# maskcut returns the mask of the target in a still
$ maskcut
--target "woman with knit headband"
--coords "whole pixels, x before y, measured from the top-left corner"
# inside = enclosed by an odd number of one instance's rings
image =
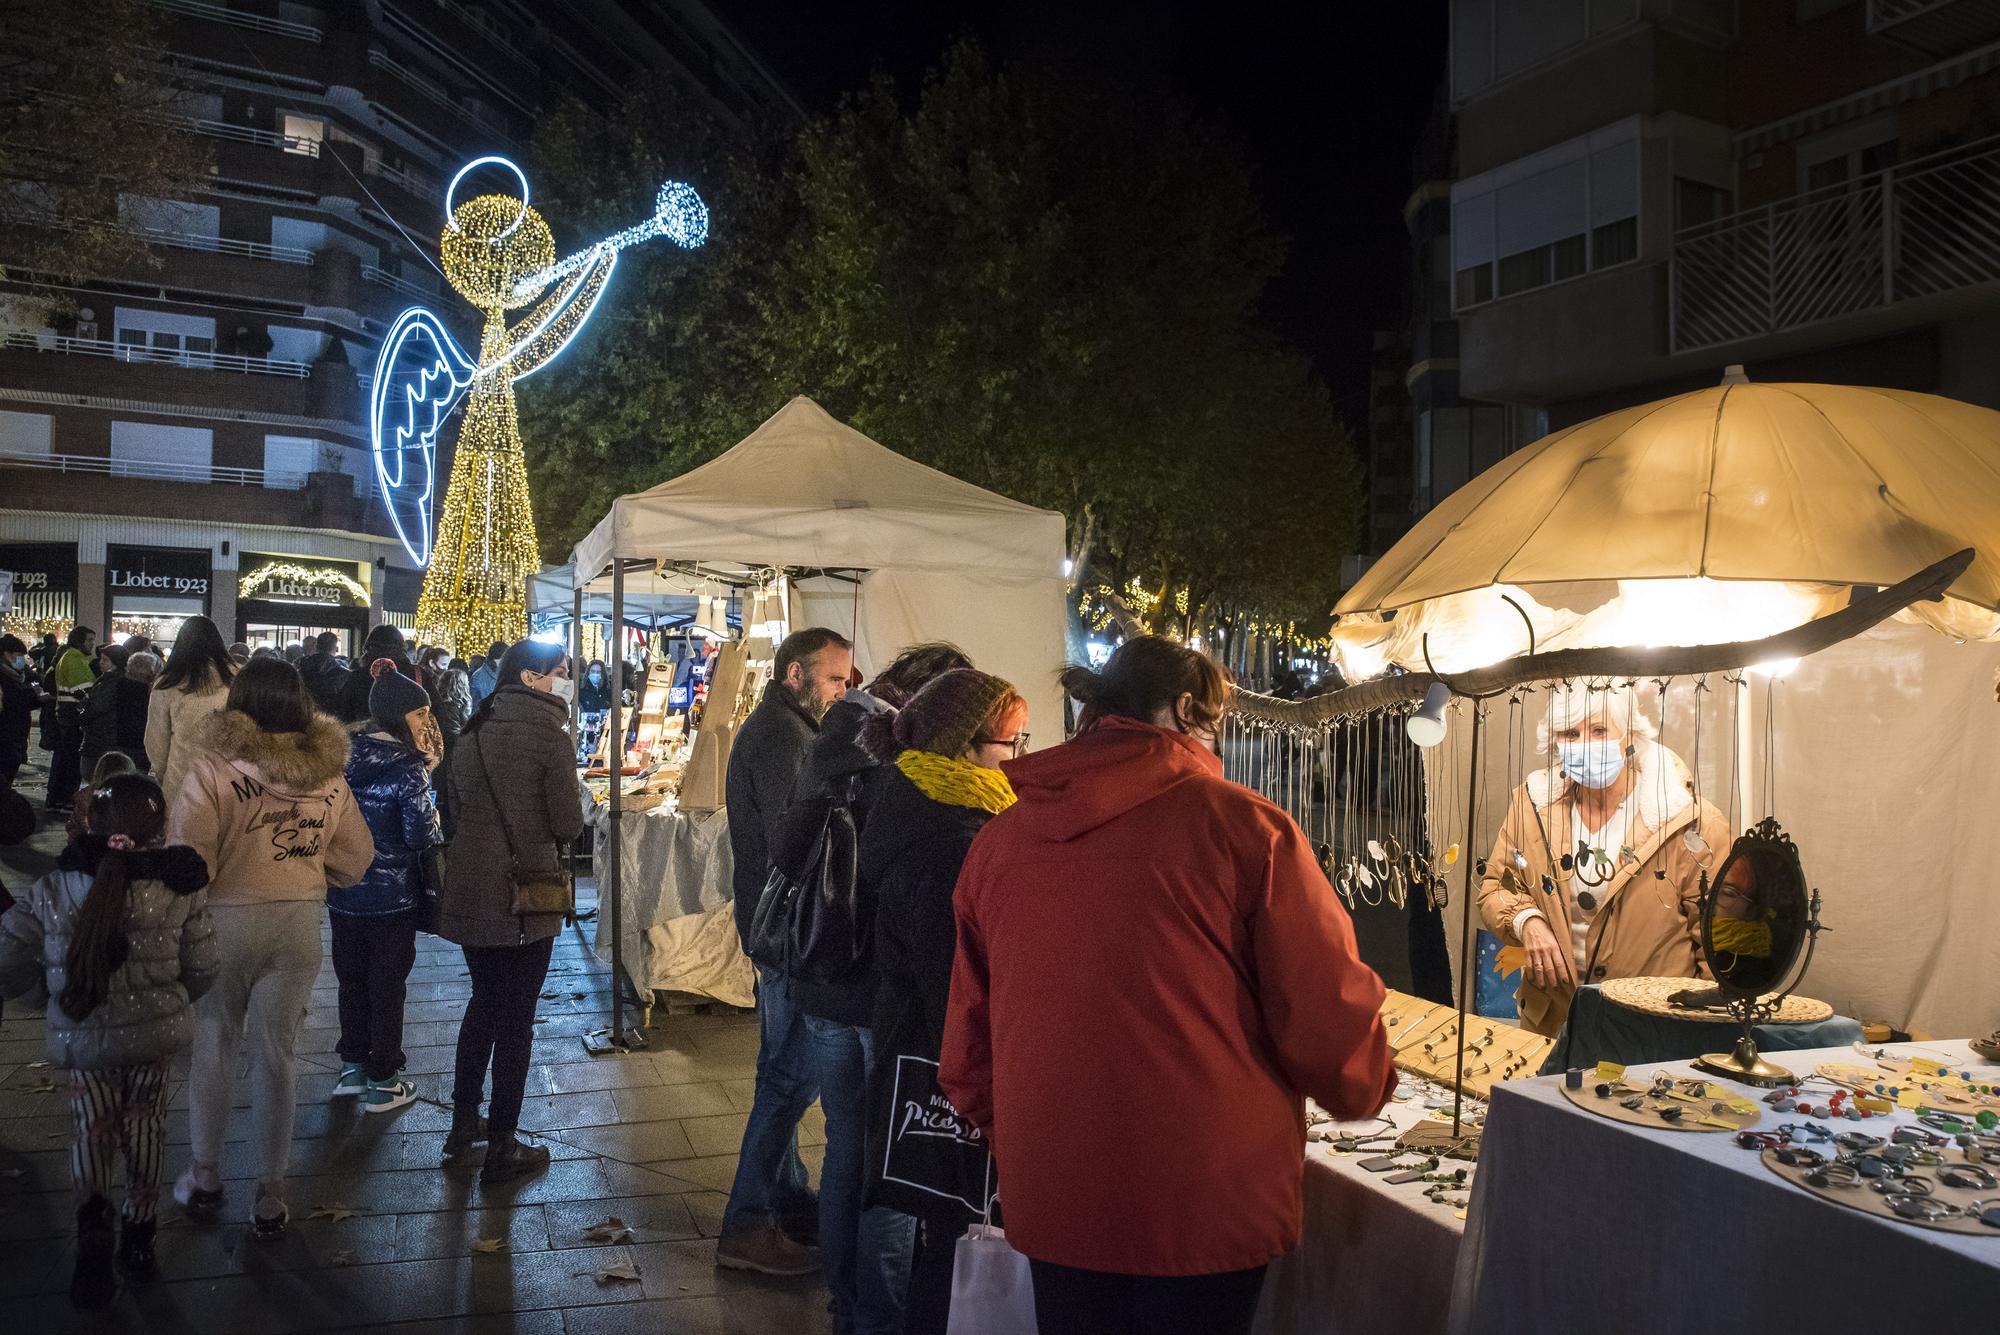
[[[1028,705],[1011,684],[987,673],[964,668],[942,674],[916,694],[899,713],[874,715],[862,729],[861,743],[884,764],[877,774],[859,844],[859,878],[875,898],[877,991],[871,1032],[874,1042],[867,1097],[867,1202],[917,1217],[921,1224],[910,1273],[904,1332],[946,1332],[956,1241],[981,1211],[964,1200],[884,1179],[893,1101],[909,1094],[904,1057],[934,1065],[939,1056],[954,954],[953,888],[972,841],[992,816],[1015,803],[1014,793],[1000,767],[1027,747]],[[963,1185],[977,1201],[986,1183],[981,1179]]]

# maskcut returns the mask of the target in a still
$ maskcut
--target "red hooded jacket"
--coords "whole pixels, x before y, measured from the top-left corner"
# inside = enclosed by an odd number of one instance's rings
[[[1020,802],[994,818],[975,840],[954,894],[958,934],[940,1076],[943,1093],[989,1137],[997,1160],[1008,1240],[1026,1256],[1070,1267],[1137,1275],[1204,1275],[1262,1265],[1298,1245],[1302,1218],[1303,1094],[1340,1119],[1374,1115],[1394,1089],[1395,1075],[1378,1011],[1385,989],[1358,957],[1352,927],[1298,827],[1275,804],[1221,777],[1221,761],[1192,737],[1130,720],[1108,719],[1070,743],[1006,766]]]

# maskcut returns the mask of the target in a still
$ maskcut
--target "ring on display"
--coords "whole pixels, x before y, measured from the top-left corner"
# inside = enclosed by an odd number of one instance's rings
[[[1913,1175],[1891,1180],[1879,1180],[1871,1184],[1873,1190],[1885,1195],[1907,1195],[1927,1197],[1935,1195],[1935,1185],[1930,1179]]]
[[[1940,1167],[1935,1174],[1938,1180],[1951,1187],[1961,1189],[2000,1190],[2000,1178],[1990,1171],[1976,1164],[1966,1163]]]

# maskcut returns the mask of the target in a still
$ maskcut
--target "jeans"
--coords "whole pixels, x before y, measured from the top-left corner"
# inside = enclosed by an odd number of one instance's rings
[[[261,1184],[279,1196],[286,1173],[295,1113],[295,1047],[321,963],[319,901],[284,901],[211,907],[219,972],[210,990],[195,1003],[189,1098],[193,1164],[212,1171],[219,1164],[231,1107],[240,1046],[247,1040],[250,1048],[252,1113]]]
[[[890,1209],[861,1209],[864,1174],[867,1077],[875,1055],[871,1029],[804,1016],[826,1124],[826,1143],[820,1186],[820,1244],[829,1290],[835,1335],[899,1335],[914,1248],[915,1218]]]
[[[83,780],[80,750],[82,739],[80,710],[74,705],[58,705],[56,715],[56,725],[51,739],[54,743],[45,792],[45,806],[66,806],[71,804]]]
[[[790,980],[782,971],[759,965],[758,1006],[760,1037],[753,1104],[739,1152],[739,1162],[722,1222],[722,1235],[729,1236],[770,1226],[784,1207],[809,1195],[809,1178],[797,1150],[796,1125],[818,1094],[803,1017],[797,1010]]]
[[[1258,1307],[1267,1265],[1234,1272],[1189,1276],[1134,1276],[1072,1268],[1030,1259],[1039,1335],[1248,1335]]]
[[[402,1070],[406,1060],[402,1046],[407,980],[415,959],[416,910],[365,916],[330,912],[332,961],[338,981],[339,1042],[337,1050],[342,1062],[362,1066],[368,1079],[387,1082]]]
[[[455,1079],[452,1097],[455,1111],[478,1110],[490,1061],[493,1093],[488,1108],[489,1144],[496,1146],[511,1142],[517,1130],[531,1058],[535,1007],[551,959],[554,937],[519,945],[463,948],[472,983],[472,995],[462,1020],[457,1041]]]

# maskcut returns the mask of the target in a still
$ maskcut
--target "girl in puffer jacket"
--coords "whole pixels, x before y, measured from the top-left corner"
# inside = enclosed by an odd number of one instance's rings
[[[47,1049],[51,1063],[70,1072],[70,1103],[77,1130],[71,1165],[78,1199],[78,1242],[70,1296],[79,1307],[105,1307],[114,1295],[113,1251],[130,1281],[149,1278],[153,1270],[157,1201],[170,1057],[190,1042],[192,1001],[209,989],[217,968],[210,915],[202,891],[209,878],[203,858],[187,847],[161,847],[167,814],[160,788],[150,777],[129,773],[113,776],[91,792],[90,821],[79,848],[94,874],[60,870],[41,879],[0,921],[0,993],[47,1002]],[[121,1154],[127,1178],[122,1237],[114,1238],[110,1193]]]
[[[415,936],[420,924],[421,868],[424,851],[443,842],[429,775],[442,758],[443,742],[424,687],[399,673],[392,659],[383,658],[370,665],[369,725],[354,736],[344,774],[374,840],[375,858],[357,885],[328,890],[333,963],[339,986],[341,1074],[331,1096],[358,1098],[365,1113],[387,1113],[414,1100],[416,1085],[403,1076],[402,1040],[407,979],[415,959]]]

